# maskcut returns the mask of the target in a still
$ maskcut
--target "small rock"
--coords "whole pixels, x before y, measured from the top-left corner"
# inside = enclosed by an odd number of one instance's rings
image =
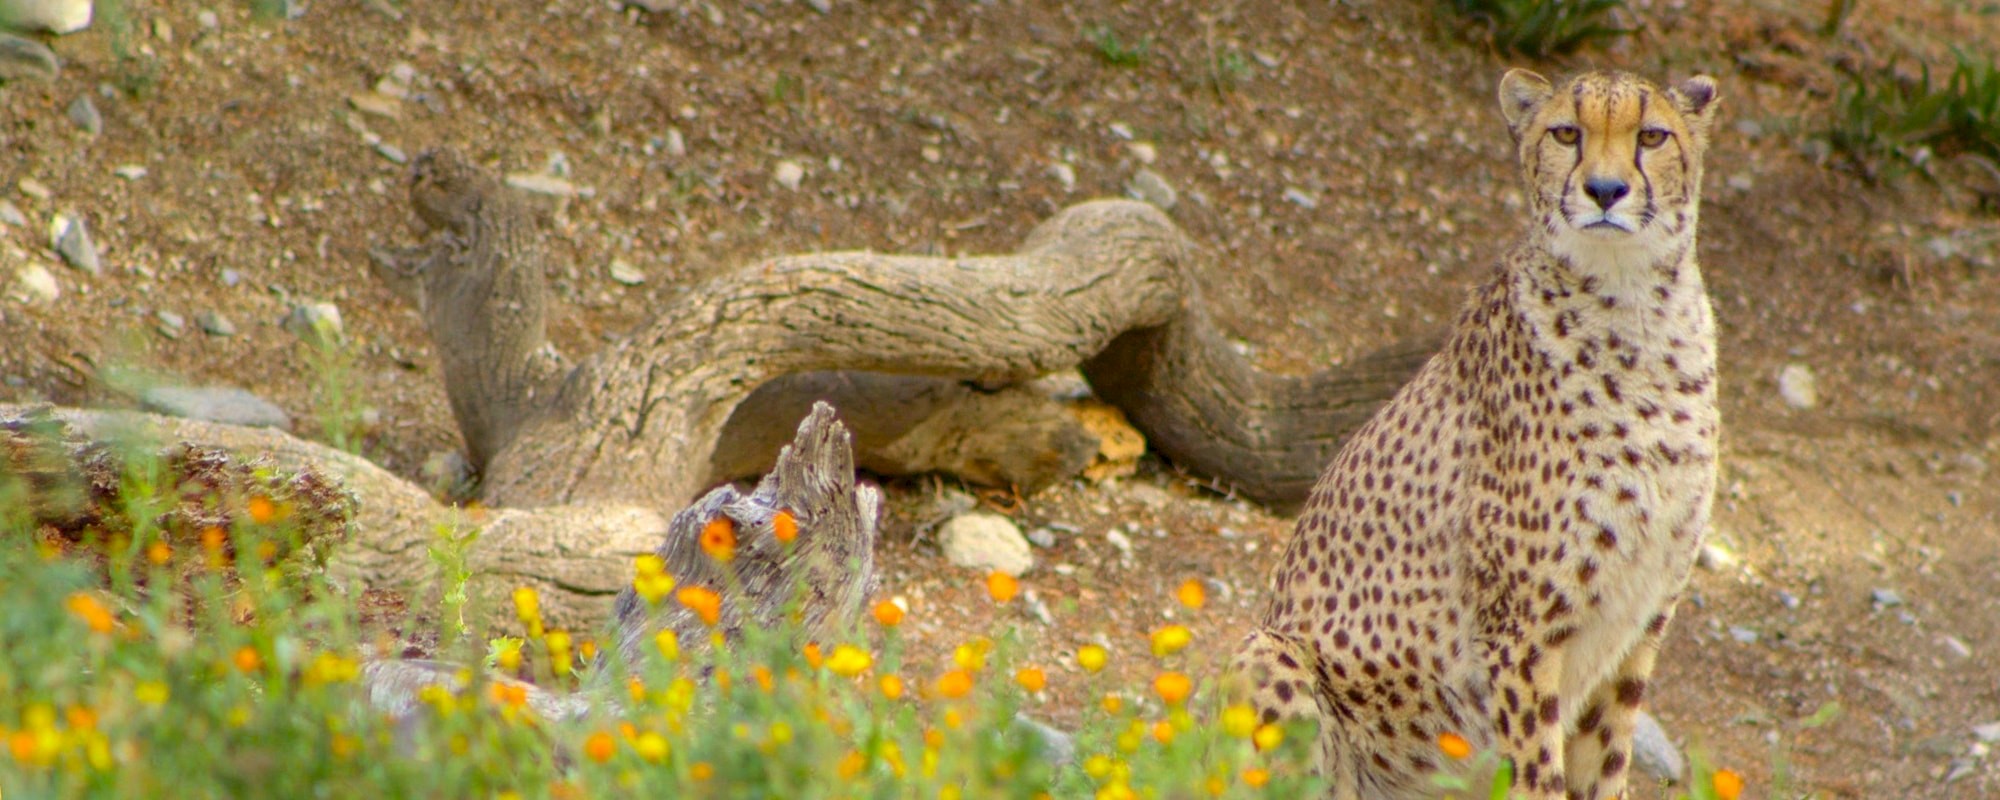
[[[609,277],[617,283],[628,286],[636,286],[644,283],[646,279],[646,274],[623,259],[613,259],[608,266]]]
[[[1747,628],[1739,626],[1731,626],[1729,629],[1730,636],[1738,642],[1744,644],[1754,644],[1761,638],[1757,631]]]
[[[1892,589],[1877,588],[1870,592],[1870,599],[1872,604],[1878,607],[1885,608],[1900,606],[1904,602],[1899,593]]]
[[[1714,570],[1719,570],[1731,568],[1737,563],[1737,558],[1734,553],[1719,543],[1712,541],[1704,544],[1697,556],[1697,565],[1705,569]]]
[[[584,193],[571,182],[558,177],[536,173],[511,173],[505,176],[504,182],[510,187],[536,194],[565,197],[574,197]]]
[[[1134,135],[1129,125],[1121,122],[1113,122],[1108,127],[1110,133],[1120,139],[1127,140],[1132,140]]]
[[[1303,190],[1295,187],[1288,187],[1284,191],[1282,196],[1284,200],[1307,210],[1311,210],[1317,208],[1317,201],[1315,197]]]
[[[221,279],[225,287],[232,288],[240,284],[243,278],[242,274],[237,270],[225,268],[221,273]]]
[[[1936,259],[1943,260],[1949,260],[1958,254],[1958,249],[1955,243],[1949,238],[1940,236],[1928,238],[1925,242],[1925,246]]]
[[[1781,399],[1789,407],[1802,410],[1811,409],[1817,405],[1816,379],[1812,371],[1805,364],[1788,364],[1781,370],[1778,380],[1778,386]]]
[[[387,160],[399,165],[408,163],[407,154],[395,145],[379,141],[372,144],[372,149]]]
[[[60,76],[60,61],[48,47],[34,40],[6,33],[0,33],[0,82],[11,82],[21,80],[53,81]]]
[[[798,190],[805,175],[804,168],[795,161],[787,160],[781,160],[775,166],[773,172],[773,179],[783,188],[792,191]]]
[[[18,180],[16,185],[18,190],[25,195],[43,201],[49,200],[52,196],[52,190],[45,184],[31,177],[23,177]]]
[[[205,9],[198,12],[197,17],[197,24],[202,28],[206,30],[215,30],[219,28],[219,16],[212,10]]]
[[[1977,741],[1989,744],[2000,743],[2000,721],[1996,721],[1973,726],[1972,734]]]
[[[163,309],[155,311],[155,318],[163,325],[177,331],[185,327],[186,322],[184,317],[177,313]]]
[[[942,153],[940,148],[932,145],[924,145],[920,151],[920,155],[925,162],[933,164],[941,163],[942,159]]]
[[[832,8],[831,0],[807,0],[807,4],[818,13],[823,15],[831,13]]]
[[[114,175],[128,181],[137,181],[147,176],[150,173],[146,167],[138,165],[122,165],[114,169]]]
[[[1633,763],[1641,770],[1661,781],[1679,781],[1683,776],[1685,762],[1679,750],[1675,747],[1667,733],[1650,714],[1640,711],[1636,716],[1633,737]]]
[[[1961,492],[1954,490],[1946,491],[1946,499],[1949,505],[1960,508],[1963,504],[1963,496]]]
[[[237,330],[231,321],[220,313],[213,311],[207,311],[198,315],[196,319],[197,324],[206,334],[219,337],[233,336]]]
[[[1073,763],[1076,756],[1076,744],[1069,734],[1031,719],[1018,711],[1013,719],[1013,726],[1033,737],[1038,743],[1037,750],[1043,761],[1059,771]]]
[[[92,18],[92,0],[33,0],[26,2],[11,0],[0,4],[0,28],[66,34],[82,30],[90,25]]]
[[[1115,528],[1108,531],[1105,536],[1108,543],[1119,551],[1121,560],[1130,559],[1133,554],[1133,544],[1128,536]]]
[[[663,138],[662,149],[670,157],[679,159],[686,156],[687,150],[683,133],[677,128],[669,128]]]
[[[1127,185],[1127,195],[1153,205],[1162,210],[1171,210],[1179,199],[1176,190],[1160,175],[1148,169],[1140,169]]]
[[[14,298],[28,304],[39,304],[56,301],[62,293],[53,274],[41,264],[31,262],[17,268],[11,294]]]
[[[1973,653],[1967,644],[1955,636],[1946,635],[1940,638],[1940,643],[1950,654],[1959,659],[1970,659]]]
[[[1747,173],[1737,173],[1730,176],[1726,181],[1726,185],[1733,190],[1741,192],[1748,192],[1754,189],[1755,183],[1753,177]]]
[[[1801,606],[1802,602],[1799,597],[1787,591],[1779,590],[1777,593],[1777,598],[1781,605],[1790,610],[1796,610]]]
[[[1054,531],[1047,527],[1037,527],[1026,534],[1030,543],[1039,548],[1046,549],[1054,547],[1058,542]]]
[[[1127,149],[1138,162],[1143,165],[1152,165],[1157,160],[1157,148],[1150,142],[1136,141],[1128,144]]]
[[[0,223],[13,227],[25,227],[28,223],[28,219],[18,206],[8,200],[0,200]]]
[[[223,386],[202,387],[152,387],[141,392],[140,401],[143,407],[155,412],[183,418],[254,427],[289,428],[292,420],[281,408],[243,389]]]
[[[102,133],[103,125],[102,116],[88,95],[80,95],[69,105],[66,112],[70,120],[89,135],[96,136]]]
[[[337,339],[343,334],[343,324],[339,308],[331,303],[303,303],[294,305],[281,324],[286,329],[303,338],[324,337]]]
[[[1074,168],[1066,163],[1058,162],[1050,165],[1047,171],[1049,175],[1058,181],[1066,193],[1074,190],[1076,185],[1076,176]]]
[[[1000,571],[1017,577],[1032,568],[1034,561],[1029,545],[1017,526],[1006,517],[986,512],[971,512],[955,517],[944,525],[940,533],[940,543],[947,560],[954,565],[985,571]]]
[[[66,214],[58,214],[51,220],[50,231],[53,247],[67,265],[93,275],[101,274],[101,266],[96,249],[91,241],[83,218]]]
[[[351,94],[347,97],[347,103],[356,110],[366,114],[392,119],[401,118],[401,108],[397,99],[376,91],[364,91]]]

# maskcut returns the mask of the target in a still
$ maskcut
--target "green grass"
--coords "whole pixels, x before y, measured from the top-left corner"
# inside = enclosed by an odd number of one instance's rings
[[[1630,35],[1636,30],[1611,25],[1610,13],[1627,5],[1621,0],[1449,0],[1448,6],[1458,14],[1481,25],[1491,45],[1500,52],[1535,58],[1569,54],[1586,46]]]
[[[484,620],[464,600],[466,534],[443,531],[431,554],[445,575],[442,605],[390,621],[411,637],[441,639],[439,659],[479,665],[418,693],[417,712],[403,721],[371,707],[360,682],[363,646],[394,655],[401,647],[316,573],[272,563],[298,548],[297,509],[259,496],[206,498],[232,524],[193,531],[154,524],[181,496],[133,446],[125,463],[134,464],[116,536],[59,534],[22,518],[23,491],[0,473],[0,580],[9,601],[0,632],[0,785],[9,797],[279,797],[330,796],[565,798],[616,796],[843,798],[1292,798],[1316,795],[1306,731],[1261,725],[1249,706],[1221,707],[1218,692],[1187,677],[1213,673],[1200,653],[1219,652],[1172,624],[1116,656],[1088,647],[1067,671],[1008,626],[964,640],[946,661],[906,653],[901,610],[885,603],[831,640],[799,646],[797,630],[749,630],[723,648],[665,635],[649,640],[634,664],[599,643],[611,633],[546,630],[532,590],[516,590],[512,621],[459,636],[459,615]],[[1052,688],[1086,700],[1070,764],[1055,764],[1015,717]],[[517,687],[494,680],[487,671],[592,699],[594,711],[582,719],[539,719]],[[656,606],[703,606],[662,581],[634,580]],[[1104,659],[1138,660],[1142,686],[1118,685]],[[1201,614],[1199,588],[1182,587],[1181,614]],[[1013,582],[995,577],[988,585],[997,602],[1008,602]],[[641,558],[634,575],[662,576],[660,562]],[[1694,800],[1718,799],[1705,774]]]
[[[1871,178],[1899,175],[1913,169],[1923,171],[1934,156],[1973,155],[2000,162],[2000,72],[1993,59],[1954,49],[1954,63],[1949,74],[1940,82],[1927,64],[1915,80],[1899,76],[1893,67],[1848,76],[1836,100],[1826,135],[1828,142]]]

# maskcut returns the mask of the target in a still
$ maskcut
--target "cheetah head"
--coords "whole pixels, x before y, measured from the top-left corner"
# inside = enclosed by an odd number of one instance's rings
[[[1498,92],[1501,108],[1515,141],[1536,221],[1552,251],[1570,261],[1657,264],[1687,245],[1698,218],[1702,160],[1716,108],[1717,88],[1712,78],[1698,75],[1664,91],[1635,75],[1603,70],[1572,77],[1558,87],[1533,72],[1514,68],[1501,79]]]

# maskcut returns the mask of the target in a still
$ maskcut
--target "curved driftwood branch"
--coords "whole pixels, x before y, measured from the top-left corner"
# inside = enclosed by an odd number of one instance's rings
[[[769,458],[771,437],[739,436],[741,431],[772,429],[770,409],[792,410],[835,389],[877,391],[875,400],[840,405],[862,436],[859,461],[892,472],[948,469],[972,479],[1035,488],[1079,466],[1086,434],[1045,403],[1016,402],[1017,415],[984,432],[961,407],[988,394],[969,387],[1002,387],[1089,361],[1091,378],[1126,409],[1168,457],[1271,503],[1296,503],[1320,467],[1290,440],[1336,441],[1389,394],[1425,355],[1410,347],[1300,380],[1265,376],[1216,340],[1193,292],[1194,247],[1169,219],[1151,206],[1125,201],[1095,201],[1071,207],[1036,228],[1015,254],[964,258],[925,258],[854,252],[781,257],[717,278],[662,310],[653,324],[583,361],[557,383],[559,361],[541,335],[540,257],[527,215],[491,178],[449,150],[422,155],[413,171],[412,204],[432,235],[427,249],[400,256],[378,254],[386,276],[417,291],[446,366],[447,387],[490,503],[513,506],[613,502],[672,508],[718,479],[731,478]],[[1228,455],[1203,458],[1203,437],[1225,436]],[[759,388],[772,401],[751,412]],[[849,377],[799,377],[840,370]],[[740,414],[756,424],[729,425]]]

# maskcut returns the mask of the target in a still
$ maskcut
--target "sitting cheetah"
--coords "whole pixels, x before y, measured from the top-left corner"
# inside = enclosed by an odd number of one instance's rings
[[[1274,574],[1275,590],[1232,668],[1267,721],[1298,716],[1318,723],[1316,766],[1339,799],[1428,797],[1436,791],[1430,774],[1444,768],[1438,737],[1450,732],[1512,761],[1517,797],[1602,799],[1623,794],[1633,722],[1665,631],[1704,535],[1715,479],[1719,427],[1713,322],[1695,252],[1702,159],[1717,104],[1715,82],[1698,76],[1665,91],[1629,73],[1591,72],[1554,87],[1535,73],[1513,69],[1500,80],[1499,99],[1529,192],[1533,224],[1464,308],[1446,345],[1342,450],[1319,480]]]

